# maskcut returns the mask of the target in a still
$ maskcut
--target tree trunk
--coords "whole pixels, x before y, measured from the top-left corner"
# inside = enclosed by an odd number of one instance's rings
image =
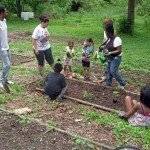
[[[22,6],[21,5],[21,0],[16,0],[17,12],[17,16],[20,17],[21,17]]]
[[[129,0],[128,3],[128,20],[130,24],[129,28],[130,27],[129,31],[130,29],[131,33],[132,35],[134,31],[134,12],[135,4],[135,0]]]

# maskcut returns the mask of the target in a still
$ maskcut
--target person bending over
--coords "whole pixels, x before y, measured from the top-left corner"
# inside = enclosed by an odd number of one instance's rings
[[[61,72],[63,68],[61,64],[60,63],[56,63],[54,66],[54,72],[50,72],[46,77],[45,81],[45,85],[44,90],[46,95],[48,95],[51,99],[55,99],[59,101],[63,100],[62,97],[62,96],[65,92],[67,88],[67,85],[66,80],[63,74],[60,74],[60,72]]]

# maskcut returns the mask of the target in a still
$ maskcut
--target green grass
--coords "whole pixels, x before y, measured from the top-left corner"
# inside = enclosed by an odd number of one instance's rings
[[[120,119],[117,115],[118,114],[113,113],[109,114],[102,114],[98,112],[92,111],[88,111],[83,109],[77,112],[81,114],[84,116],[85,120],[89,121],[93,121],[100,125],[109,126],[113,128],[113,131],[118,145],[122,146],[127,145],[128,138],[129,139],[133,141],[131,142],[137,143],[141,143],[144,147],[144,148],[148,150],[150,146],[150,136],[149,138],[150,131],[150,127],[145,127],[147,128],[141,127],[135,127],[131,126],[128,122]]]

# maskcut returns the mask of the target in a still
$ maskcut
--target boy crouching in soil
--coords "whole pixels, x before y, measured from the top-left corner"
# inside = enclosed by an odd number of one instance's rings
[[[47,76],[45,80],[45,85],[44,90],[47,95],[52,99],[56,99],[56,100],[60,101],[64,100],[62,98],[62,95],[66,92],[67,88],[67,85],[66,80],[63,74],[60,74],[60,72],[61,72],[63,68],[61,64],[60,63],[56,63],[54,66],[54,72],[50,72]]]

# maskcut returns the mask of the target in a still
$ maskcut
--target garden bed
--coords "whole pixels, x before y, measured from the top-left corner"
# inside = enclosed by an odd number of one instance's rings
[[[16,54],[11,54],[11,64],[14,65],[19,65],[23,63],[29,62],[34,60],[35,59],[27,56],[24,56]],[[0,61],[1,63],[1,59],[0,57]]]
[[[88,102],[102,106],[108,107],[109,108],[118,110],[123,109],[124,109],[123,101],[125,97],[125,96],[129,95],[130,96],[134,99],[139,100],[139,95],[123,91],[118,91],[111,89],[113,88],[108,88],[104,86],[100,85],[93,84],[82,82],[77,80],[73,80],[67,79],[68,87],[68,89],[65,95],[71,97],[75,98]],[[43,82],[37,81],[28,85],[28,90],[32,92],[34,92],[36,89],[36,87],[43,89]],[[116,99],[117,101],[117,102],[115,101]]]
[[[0,149],[5,150],[3,149],[12,150],[12,149],[21,150],[34,149],[39,150],[43,149],[48,150],[72,150],[72,149],[76,150],[85,149],[87,150],[100,149],[100,146],[98,146],[90,142],[80,138],[81,137],[74,137],[66,133],[61,130],[53,130],[53,128],[37,123],[39,122],[32,121],[25,117],[20,117],[10,113],[0,110],[0,138]]]

